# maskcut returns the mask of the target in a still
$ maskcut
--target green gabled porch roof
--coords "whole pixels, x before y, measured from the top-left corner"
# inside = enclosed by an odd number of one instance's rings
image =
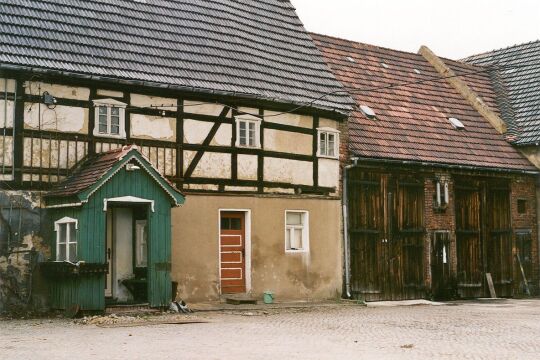
[[[48,207],[63,206],[67,204],[80,205],[87,202],[91,195],[107,183],[107,181],[123,168],[126,164],[136,162],[142,170],[152,177],[155,181],[171,199],[171,204],[175,206],[181,205],[184,201],[184,195],[155,168],[139,151],[137,145],[127,145],[120,148],[92,156],[79,165],[73,174],[48,192],[45,198]]]

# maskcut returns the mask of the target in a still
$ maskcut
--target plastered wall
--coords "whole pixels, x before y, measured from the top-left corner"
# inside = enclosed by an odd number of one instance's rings
[[[179,296],[190,302],[216,300],[220,297],[218,223],[220,209],[234,209],[251,210],[251,294],[257,298],[261,298],[264,291],[269,290],[273,291],[277,300],[302,300],[339,298],[341,291],[341,256],[342,248],[340,234],[340,200],[317,199],[190,195],[184,205],[172,210],[172,279],[179,282]],[[285,224],[284,215],[286,210],[309,210],[309,253],[285,253]]]

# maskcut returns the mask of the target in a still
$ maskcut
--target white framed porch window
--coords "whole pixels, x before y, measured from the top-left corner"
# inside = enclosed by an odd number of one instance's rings
[[[335,159],[339,157],[339,131],[335,129],[331,128],[318,128],[318,147],[317,156]]]
[[[54,223],[56,235],[56,261],[62,261],[77,262],[77,240],[78,220],[68,217],[64,217]]]
[[[135,263],[136,267],[147,267],[147,243],[148,235],[147,224],[147,220],[136,220],[135,224],[136,238],[136,252]]]
[[[260,131],[261,119],[254,116],[246,115],[241,115],[236,117],[236,147],[261,148],[260,139]]]
[[[98,99],[93,101],[95,109],[94,113],[95,124],[93,132],[94,136],[118,138],[122,139],[126,138],[125,125],[125,112],[126,104],[113,99]]]
[[[285,252],[309,252],[309,212],[302,210],[285,210]]]

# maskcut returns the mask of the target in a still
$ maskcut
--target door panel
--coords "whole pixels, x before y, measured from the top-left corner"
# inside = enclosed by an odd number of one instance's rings
[[[220,273],[221,291],[224,294],[241,293],[246,293],[245,272],[245,213],[241,212],[222,212],[220,220]]]
[[[481,194],[478,184],[470,181],[464,181],[463,184],[456,183],[455,198],[457,268],[457,275],[458,289],[461,296],[468,297],[478,297],[482,296],[482,286],[483,280],[481,236],[480,218],[481,204]]]

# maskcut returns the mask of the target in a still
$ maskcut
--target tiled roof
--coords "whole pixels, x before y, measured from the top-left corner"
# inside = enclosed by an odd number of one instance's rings
[[[501,107],[507,109],[503,113],[503,117],[509,126],[515,128],[518,138],[515,144],[520,145],[540,143],[540,40],[472,56],[462,60],[469,63],[480,65],[490,65],[502,67],[492,74],[494,86],[497,86],[498,98]]]
[[[377,119],[369,119],[360,110],[354,111],[349,121],[349,149],[352,155],[373,159],[385,159],[429,163],[448,166],[463,166],[504,170],[535,170],[528,161],[515,149],[479,114],[451,87],[421,55],[393,50],[320,35],[311,34],[336,76],[352,92],[357,105],[367,105],[376,112]],[[491,106],[496,105],[489,78],[484,74],[474,74],[466,77],[472,88],[484,97],[485,102]],[[465,72],[470,73],[478,69],[472,66],[456,62],[446,62],[457,74]],[[455,130],[449,121],[449,117],[458,118],[465,126],[465,130]],[[388,86],[410,82],[415,84],[382,89]]]
[[[123,146],[117,149],[93,155],[79,165],[71,176],[60,183],[47,193],[47,197],[64,197],[73,196],[78,194],[94,185],[114,167],[121,160],[132,151],[138,151],[137,145],[129,145]],[[164,181],[179,193],[181,192],[175,189],[174,185],[170,183],[167,179],[159,175]],[[150,161],[145,162],[151,167]],[[154,169],[157,174],[160,172]],[[140,156],[145,157],[139,152]]]
[[[94,0],[76,1],[54,0],[0,0],[0,68],[20,67],[74,74],[112,80],[117,80],[205,93],[231,95],[298,105],[308,104],[327,93],[342,89],[326,65],[320,53],[307,33],[288,0]],[[351,100],[345,93],[339,93],[316,100],[313,107],[345,113],[350,109]]]

